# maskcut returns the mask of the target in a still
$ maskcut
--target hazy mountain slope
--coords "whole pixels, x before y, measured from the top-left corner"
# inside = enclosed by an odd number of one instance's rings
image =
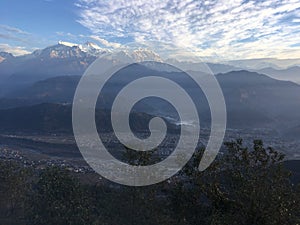
[[[232,109],[236,105],[239,103],[246,105],[253,110],[255,110],[275,119],[279,122],[289,122],[293,123],[295,121],[300,120],[299,114],[300,110],[300,86],[292,82],[276,80],[264,75],[253,72],[243,71],[238,71],[217,75],[217,78],[223,90],[226,100],[227,106]]]
[[[45,80],[36,82],[28,88],[22,89],[24,90],[19,90],[8,95],[6,97],[21,99],[26,100],[32,100],[38,102],[38,101],[43,102],[54,102],[59,103],[68,102],[72,102],[75,91],[81,76],[62,76],[60,77],[50,78]]]
[[[268,75],[273,78],[281,80],[292,81],[297,83],[300,84],[300,67],[298,66],[294,66],[296,67],[292,67],[285,69],[281,70],[277,70],[273,68],[266,68],[258,71],[261,73]]]
[[[59,44],[58,45],[52,46],[42,50],[38,50],[29,55],[17,57],[11,60],[6,60],[0,64],[0,71],[2,79],[0,81],[2,83],[1,88],[2,95],[30,85],[34,82],[57,76],[76,75],[82,75],[86,69],[96,58],[84,52],[78,47],[70,47]]]
[[[51,46],[44,49],[34,51],[32,54],[16,57],[9,57],[2,53],[0,64],[0,96],[4,95],[23,88],[28,87],[34,83],[49,78],[60,76],[72,76],[76,75],[81,76],[88,67],[97,57],[101,57],[109,64],[115,65],[117,63],[131,63],[151,60],[158,61],[162,61],[159,55],[152,51],[146,49],[126,50],[119,50],[112,52],[107,49],[103,49],[93,43],[88,42],[82,45],[63,42],[59,42],[57,45]],[[4,60],[4,55],[8,58]]]
[[[252,72],[244,71],[237,71],[224,74],[220,74],[216,76],[224,93],[228,114],[228,121],[229,127],[269,127],[267,126],[277,127],[281,129],[289,127],[294,124],[300,122],[300,86],[291,82],[281,81],[276,80],[264,75]],[[65,102],[71,103],[79,78],[78,76],[61,77],[53,78],[36,83],[29,88],[14,93],[10,98],[22,100],[26,102],[33,101],[37,103],[46,102],[60,103]],[[173,77],[186,88],[196,101],[203,120],[207,122],[210,119],[208,107],[203,94],[199,93],[175,72],[161,73],[170,78]],[[131,69],[120,74],[121,79],[107,87],[105,94],[100,99],[99,104],[103,108],[109,108],[115,92],[122,88],[127,79],[133,74]],[[164,115],[172,115],[173,110],[162,102],[146,101],[144,105],[140,105],[135,109],[138,111]],[[137,68],[136,66],[135,71],[141,70],[145,74],[153,74],[152,70],[148,70],[143,67]]]
[[[0,110],[0,131],[5,132],[45,132],[49,133],[56,132],[63,132],[72,133],[72,109],[71,105],[67,105],[55,104],[43,103],[45,104],[32,105],[34,106],[21,107],[3,110]],[[137,132],[144,131],[148,131],[148,125],[149,121],[153,116],[143,113],[134,113],[131,117],[130,123],[133,130]],[[112,128],[110,122],[110,112],[103,110],[96,110],[96,122],[99,132],[110,132]],[[172,130],[176,130],[176,126],[171,124],[167,122],[168,127]]]
[[[233,60],[225,62],[227,64],[238,67],[243,68],[249,70],[259,70],[270,67],[276,69],[285,69],[289,67],[298,66],[300,65],[300,58],[290,59],[285,59],[267,58],[261,58],[257,59],[251,59]]]
[[[15,131],[13,132],[22,131],[47,132],[57,131],[63,132],[65,131],[70,132],[72,131],[71,120],[71,107],[61,105],[53,104],[43,104],[31,106],[15,108],[11,109],[4,110],[0,110],[0,129],[3,131]]]
[[[14,56],[10,53],[4,52],[0,52],[0,63],[4,61],[5,60],[10,60],[14,58]]]
[[[200,72],[217,74],[222,73],[226,73],[232,71],[236,71],[241,70],[241,68],[230,65],[220,63],[216,63],[202,62],[201,63],[185,61],[179,61],[175,59],[167,59],[165,62],[180,68],[181,69],[185,71],[196,71]]]

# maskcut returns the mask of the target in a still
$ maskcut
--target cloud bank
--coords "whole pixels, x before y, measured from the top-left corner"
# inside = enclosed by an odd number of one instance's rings
[[[112,37],[116,40],[132,40],[136,42],[159,41],[170,43],[183,47],[193,49],[199,56],[216,57],[224,59],[259,58],[267,57],[288,58],[296,58],[300,56],[300,0],[206,0],[202,1],[196,0],[169,0],[163,1],[157,0],[80,0],[75,4],[79,9],[79,23],[86,27],[96,36],[100,36],[108,40]]]
[[[103,45],[104,46],[110,48],[117,48],[121,47],[121,44],[120,43],[110,42],[100,37],[95,35],[91,35],[90,38],[92,38],[92,39],[97,41]]]
[[[8,52],[14,55],[14,56],[18,56],[28,54],[32,53],[31,52],[26,50],[24,47],[18,46],[12,46],[8,44],[6,44],[0,43],[0,52]]]
[[[25,43],[27,42],[27,38],[29,34],[29,33],[22,30],[18,28],[13,27],[1,24],[0,25],[0,39],[3,39],[10,40],[18,42]]]

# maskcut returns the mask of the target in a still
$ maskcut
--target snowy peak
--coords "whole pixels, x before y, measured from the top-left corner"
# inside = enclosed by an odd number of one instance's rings
[[[11,53],[5,52],[0,52],[0,56],[4,58],[14,58],[14,57]]]
[[[78,48],[82,51],[90,55],[100,57],[98,56],[103,56],[107,58],[108,59],[127,63],[147,61],[157,61],[161,62],[163,61],[160,56],[156,53],[150,50],[146,49],[136,49],[132,50],[128,49],[122,50],[118,50],[118,49],[113,51],[109,49],[105,48],[102,48],[96,44],[92,42],[87,42],[83,44],[76,44],[68,42],[60,41],[59,40],[59,45],[62,45],[69,48]]]
[[[91,42],[87,42],[83,44],[77,44],[69,42],[59,41],[58,44],[61,45],[68,47],[76,47],[80,49],[82,51],[88,54],[93,56],[97,56],[97,57],[109,52],[110,52],[110,50],[102,48],[96,44]]]
[[[69,47],[76,47],[79,45],[77,44],[72,43],[68,42],[60,41],[59,40],[58,45],[63,45]]]
[[[157,61],[161,62],[163,61],[160,56],[156,53],[150,50],[144,49],[137,49],[139,50],[134,50],[131,55],[133,59],[137,62],[146,61]]]
[[[86,47],[100,50],[104,50],[96,44],[91,42],[87,42],[82,46],[86,46]]]
[[[37,50],[32,54],[37,57],[48,58],[58,58],[58,59],[67,58],[78,57],[76,58],[92,57],[96,57],[100,56],[109,52],[109,50],[105,49],[102,48],[95,44],[90,42],[86,42],[85,44],[77,44],[69,42],[59,41],[57,45],[51,46],[46,48],[42,50]]]
[[[87,56],[87,54],[81,50],[78,46],[74,45],[71,48],[71,43],[68,43],[68,47],[65,42],[63,45],[60,41],[58,45],[51,46],[46,48],[42,50],[37,50],[34,52],[33,53],[34,56],[42,58],[55,58],[60,59],[77,57],[78,58],[83,58]]]
[[[102,48],[96,44],[91,42],[86,42],[86,43],[82,45],[78,45],[81,50],[91,55],[96,56],[100,56],[106,53],[110,52],[110,50]]]
[[[163,61],[161,57],[156,53],[152,51],[145,49],[129,50],[128,49],[124,50],[111,52],[111,54],[104,55],[104,58],[110,60],[112,60],[116,62],[129,63],[133,63],[147,61],[156,61],[161,62]]]
[[[8,60],[14,58],[14,56],[10,53],[4,52],[0,52],[0,63],[5,60],[8,59]]]
[[[140,48],[132,49],[126,48],[113,50],[101,47],[96,44],[91,42],[87,42],[83,44],[79,44],[68,42],[63,41],[59,41],[57,45],[50,46],[44,49],[40,49],[35,51],[31,54],[17,58],[24,60],[34,59],[37,58],[41,60],[54,59],[72,59],[77,58],[81,60],[86,58],[90,58],[103,57],[103,59],[112,60],[110,61],[125,63],[131,63],[147,61],[152,61],[163,62],[162,58],[156,53],[148,49],[144,49]],[[0,62],[6,60],[4,59],[14,57],[8,53],[0,53]]]

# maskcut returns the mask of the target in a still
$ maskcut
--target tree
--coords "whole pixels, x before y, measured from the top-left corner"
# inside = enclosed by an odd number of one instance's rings
[[[258,140],[253,142],[253,149],[251,150],[244,146],[242,140],[226,143],[227,151],[224,156],[207,171],[200,181],[207,180],[202,186],[203,191],[205,192],[212,205],[212,216],[211,220],[212,224],[228,224],[251,225],[256,224],[263,225],[286,224],[299,224],[299,216],[300,208],[299,193],[291,183],[289,178],[291,173],[283,167],[284,155],[279,153],[271,148],[265,148],[262,141]]]
[[[36,185],[33,189],[31,194],[31,198],[28,199],[28,207],[29,209],[27,213],[29,223],[32,224],[66,225],[68,224],[77,225],[91,224],[91,221],[88,194],[84,192],[84,190],[77,179],[69,175],[67,171],[56,167],[50,167],[42,172]]]
[[[238,140],[231,142],[225,143],[226,149],[206,171],[199,172],[197,167],[201,158],[203,150],[198,151],[182,171],[177,177],[172,178],[173,187],[169,196],[173,212],[176,219],[176,224],[185,225],[207,224],[220,225],[234,224],[243,225],[254,225],[299,224],[300,214],[300,197],[299,188],[295,187],[290,181],[290,172],[285,169],[283,165],[284,156],[271,148],[265,148],[261,140],[257,140],[253,142],[253,149],[244,146],[242,140]]]
[[[26,195],[30,185],[30,178],[32,173],[31,169],[25,167],[15,162],[9,161],[0,161],[0,185],[1,207],[1,213],[4,217],[9,218],[14,218],[14,220],[22,220],[21,215],[23,215],[24,204],[26,197]]]

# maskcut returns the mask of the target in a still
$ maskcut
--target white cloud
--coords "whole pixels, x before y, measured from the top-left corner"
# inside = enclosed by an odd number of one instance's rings
[[[5,32],[20,34],[27,35],[31,34],[18,28],[6,25],[0,24],[0,29],[7,31]]]
[[[300,4],[299,0],[271,0],[257,1],[251,0],[247,1],[241,0],[212,0],[208,1],[190,0],[168,0],[164,1],[158,0],[79,0],[76,4],[80,10],[80,17],[79,22],[93,32],[95,36],[100,36],[107,39],[111,37],[126,37],[134,40],[138,42],[142,42],[154,40],[173,43],[179,46],[192,48],[201,55],[209,57],[216,55],[222,58],[229,58],[233,59],[255,57],[289,57],[288,52],[290,51],[293,56],[300,55],[300,47],[291,47],[300,42],[297,39],[300,33],[295,33],[300,27],[297,17],[300,13]]]
[[[91,39],[100,43],[103,47],[112,48],[118,48],[122,46],[120,43],[112,42],[109,41],[97,35],[91,35],[77,34],[67,33],[59,31],[60,32],[56,32],[56,35],[60,36],[61,39],[65,38],[65,39],[69,41],[70,40],[74,42],[81,41],[83,42],[84,41]]]
[[[100,37],[95,35],[91,35],[90,38],[92,38],[92,39],[97,41],[103,45],[103,46],[111,48],[117,48],[121,47],[121,44],[113,42],[110,42]]]
[[[0,42],[0,52],[7,52],[12,54],[16,56],[28,54],[32,53],[31,52],[27,50],[23,47],[17,46],[11,46],[7,44],[1,44]]]
[[[13,42],[24,45],[30,43],[30,40],[32,40],[31,34],[18,28],[2,24],[0,24],[0,39],[5,39],[6,41]]]
[[[294,21],[292,22],[296,23],[300,23],[300,18],[296,18],[292,20]]]

